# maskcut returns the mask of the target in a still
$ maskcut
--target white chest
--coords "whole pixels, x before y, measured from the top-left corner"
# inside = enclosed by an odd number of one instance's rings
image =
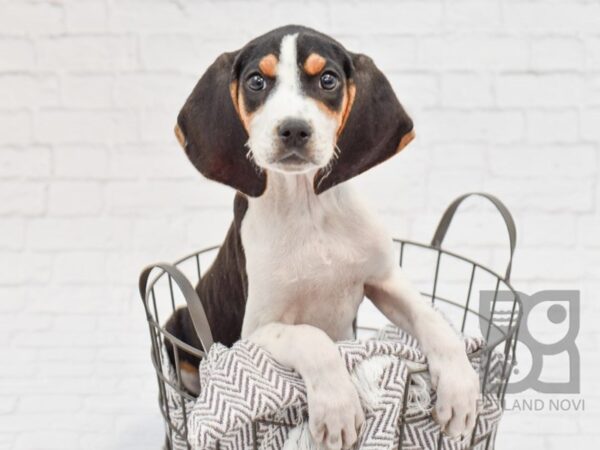
[[[348,337],[354,317],[362,299],[365,281],[387,263],[391,249],[391,242],[386,233],[363,204],[347,189],[335,188],[317,197],[312,192],[312,186],[295,186],[285,197],[267,194],[259,199],[252,199],[242,223],[242,240],[245,252],[248,281],[248,298],[243,334],[247,334],[260,325],[274,321],[289,323],[308,323],[319,327],[335,338]]]

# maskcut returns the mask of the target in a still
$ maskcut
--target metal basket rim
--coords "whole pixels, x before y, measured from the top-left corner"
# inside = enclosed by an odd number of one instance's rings
[[[411,245],[416,247],[434,251],[441,255],[442,254],[447,255],[472,265],[486,272],[496,278],[498,282],[502,282],[514,295],[515,300],[519,306],[516,312],[517,316],[515,322],[515,326],[511,327],[509,331],[501,334],[503,335],[491,343],[487,342],[481,352],[491,351],[501,343],[513,338],[515,333],[517,333],[521,322],[523,305],[521,298],[508,279],[492,269],[470,258],[444,248],[408,239],[392,238],[392,242],[402,245]],[[159,269],[159,273],[148,283],[146,292],[143,303],[147,313],[147,319],[150,325],[162,327],[153,320],[148,312],[148,307],[149,295],[155,285],[166,272]],[[177,266],[182,263],[203,254],[219,249],[221,245],[212,245],[186,255],[174,261],[172,265]],[[454,304],[454,303],[442,297],[436,296],[437,299],[449,304]],[[469,308],[466,309],[471,313],[479,316],[481,315]],[[483,318],[492,324],[491,316],[489,319]]]

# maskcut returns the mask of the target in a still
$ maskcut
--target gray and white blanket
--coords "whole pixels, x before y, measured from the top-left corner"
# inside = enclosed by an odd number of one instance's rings
[[[167,390],[167,397],[172,418],[185,430],[184,418],[187,417],[187,431],[189,443],[194,450],[226,449],[241,450],[257,448],[264,450],[319,450],[311,439],[306,418],[307,408],[305,387],[300,375],[276,362],[264,349],[248,341],[240,341],[230,348],[215,343],[200,366],[201,392],[196,402],[186,402],[184,416],[179,395]],[[426,369],[426,360],[415,339],[397,328],[389,326],[382,330],[376,338],[364,341],[348,341],[339,343],[338,347],[357,389],[366,413],[366,420],[356,448],[371,450],[396,449],[410,450],[431,449],[457,450],[467,448],[471,443],[471,435],[460,439],[451,439],[444,436],[430,414],[435,398]],[[475,430],[475,436],[494,435],[503,410],[495,394],[487,394]],[[465,338],[466,349],[476,370],[481,371],[482,358],[478,355],[484,344],[483,339]],[[502,355],[493,353],[490,370],[486,385],[494,385],[504,367]],[[186,445],[183,439],[174,437],[174,449],[185,449]],[[403,403],[407,410],[402,415]]]

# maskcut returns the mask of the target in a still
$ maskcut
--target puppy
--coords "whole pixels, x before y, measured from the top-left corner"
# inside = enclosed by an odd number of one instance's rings
[[[364,418],[359,398],[333,341],[353,338],[353,322],[365,295],[395,324],[416,336],[427,356],[437,399],[434,417],[450,436],[467,433],[475,426],[479,379],[467,360],[463,343],[404,276],[393,257],[391,238],[378,219],[360,199],[348,180],[398,153],[414,138],[413,124],[396,97],[387,79],[367,56],[351,53],[335,40],[319,32],[300,26],[285,26],[252,40],[240,50],[220,55],[201,78],[178,115],[176,134],[191,162],[205,177],[231,186],[238,191],[234,203],[234,221],[212,267],[196,287],[211,324],[215,341],[230,345],[241,336],[265,348],[277,361],[298,371],[307,385],[310,430],[315,440],[330,449],[349,448],[355,443]],[[186,309],[177,310],[167,325],[170,332],[191,345],[200,346]],[[198,361],[182,352],[188,380],[193,380]],[[188,390],[197,389],[197,383],[188,382]]]

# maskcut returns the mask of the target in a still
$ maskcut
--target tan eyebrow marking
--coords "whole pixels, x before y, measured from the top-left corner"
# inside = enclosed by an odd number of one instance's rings
[[[304,70],[307,74],[312,76],[317,74],[322,71],[326,64],[325,58],[320,55],[316,53],[311,53],[306,60],[303,66]]]
[[[275,77],[277,69],[277,65],[278,61],[274,54],[269,54],[261,59],[258,66],[262,73],[268,77],[273,78]]]

